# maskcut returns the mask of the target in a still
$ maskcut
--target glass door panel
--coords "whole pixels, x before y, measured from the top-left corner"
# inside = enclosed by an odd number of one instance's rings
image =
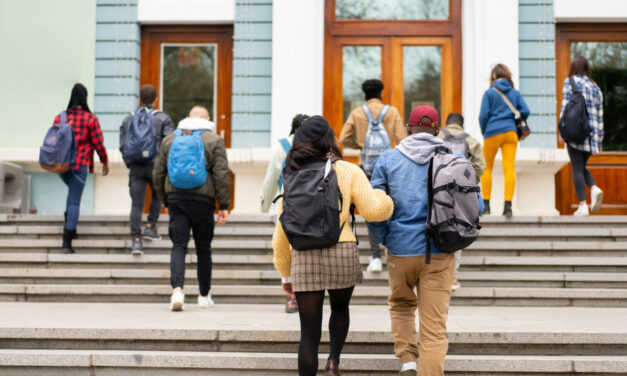
[[[368,79],[381,78],[381,64],[382,50],[381,46],[342,46],[342,68],[343,115],[342,120],[346,121],[352,110],[365,104],[364,95],[361,88],[362,82]]]
[[[403,79],[404,101],[403,105],[404,113],[404,122],[406,123],[413,108],[420,105],[428,105],[434,107],[441,114],[441,75],[442,71],[441,46],[403,46]]]
[[[208,45],[182,45],[162,44],[162,86],[161,107],[163,111],[171,116],[175,124],[187,116],[191,108],[197,104],[207,108],[212,120],[215,120],[215,94],[217,86],[216,64],[217,58],[217,46],[212,44]]]

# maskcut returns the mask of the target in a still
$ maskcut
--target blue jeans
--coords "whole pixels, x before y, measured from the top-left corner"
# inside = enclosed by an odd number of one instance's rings
[[[87,165],[77,170],[72,169],[64,173],[59,175],[61,179],[68,187],[68,192],[66,206],[67,219],[65,227],[69,230],[76,230],[79,216],[80,204],[87,177]]]

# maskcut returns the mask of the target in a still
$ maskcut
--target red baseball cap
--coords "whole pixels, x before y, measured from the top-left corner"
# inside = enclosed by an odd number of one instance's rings
[[[426,105],[421,105],[413,109],[410,115],[408,123],[409,126],[416,126],[439,127],[439,116],[437,110],[430,106]],[[431,120],[431,123],[424,124],[420,123],[424,116]]]

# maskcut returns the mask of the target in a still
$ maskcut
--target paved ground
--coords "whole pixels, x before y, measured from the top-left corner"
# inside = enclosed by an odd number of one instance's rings
[[[23,328],[132,329],[230,330],[277,331],[297,331],[299,327],[298,314],[285,314],[281,305],[218,305],[206,310],[200,310],[194,305],[188,304],[185,312],[169,312],[168,305],[160,304],[88,303],[28,303],[2,302],[0,306],[0,328]],[[451,307],[448,323],[449,333],[478,332],[545,333],[601,333],[627,334],[627,308],[599,308],[577,307],[554,308],[546,307],[470,307],[457,306]],[[389,332],[390,326],[387,306],[352,306],[351,311],[351,332]],[[330,312],[327,305],[325,312],[325,326]]]

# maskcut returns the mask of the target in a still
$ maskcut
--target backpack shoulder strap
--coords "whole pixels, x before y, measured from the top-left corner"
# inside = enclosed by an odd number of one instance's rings
[[[282,138],[278,140],[284,151],[287,153],[290,151],[291,147],[292,146],[287,138]]]
[[[573,77],[574,76],[569,76],[569,81],[571,88],[572,92],[575,93],[579,92],[576,82]]]
[[[429,226],[431,219],[432,215],[433,191],[433,172],[434,156],[429,162],[427,175],[427,217],[425,230],[426,244],[426,256],[425,263],[430,265],[431,251],[431,243],[429,233]]]
[[[506,104],[514,114],[516,119],[521,117],[520,113],[512,104],[503,92],[498,89],[494,87],[491,88],[493,89],[499,94]]]
[[[67,115],[66,111],[62,111],[59,115],[60,119],[60,124],[63,124],[67,123]]]
[[[382,123],[384,118],[388,111],[390,107],[390,105],[384,105],[377,119],[378,123]]]
[[[451,135],[450,131],[449,131],[445,128],[441,128],[442,131],[446,137],[450,137]]]
[[[374,122],[374,118],[367,104],[364,104],[362,107],[362,108],[366,115],[370,123]]]

